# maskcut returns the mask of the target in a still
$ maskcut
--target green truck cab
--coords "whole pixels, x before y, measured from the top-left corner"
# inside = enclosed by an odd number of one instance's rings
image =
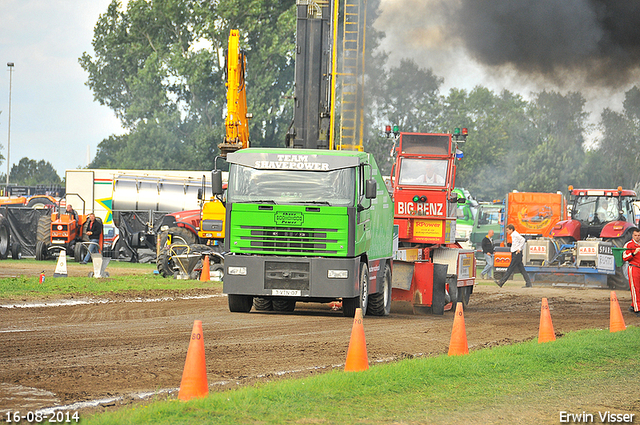
[[[226,247],[223,292],[228,295],[229,309],[233,312],[248,312],[254,307],[260,310],[293,311],[297,302],[329,302],[342,300],[344,316],[353,316],[357,307],[362,309],[363,314],[389,315],[391,295],[391,262],[393,246],[393,203],[373,156],[365,152],[303,149],[248,148],[229,154],[227,160],[230,166],[226,205]],[[218,186],[214,171],[214,192],[218,192]]]

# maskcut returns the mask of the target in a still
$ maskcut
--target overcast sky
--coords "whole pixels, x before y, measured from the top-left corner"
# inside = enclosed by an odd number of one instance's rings
[[[617,56],[610,59],[626,72],[621,76],[610,74],[616,83],[597,81],[594,86],[583,84],[574,71],[569,79],[559,77],[558,69],[582,67],[587,62],[585,78],[598,79],[603,77],[588,70],[597,69],[600,51],[587,43],[579,44],[575,40],[596,40],[601,47],[603,39],[616,39],[599,27],[599,22],[589,7],[593,2],[586,0],[550,0],[540,3],[523,0],[456,0],[382,0],[381,15],[376,26],[388,35],[383,47],[392,53],[391,59],[397,61],[402,57],[411,57],[421,66],[433,69],[436,74],[445,78],[443,95],[451,86],[470,89],[477,85],[483,85],[497,92],[505,88],[525,96],[540,89],[583,90],[596,119],[602,107],[620,108],[623,93],[633,85],[628,78],[638,76],[634,62],[624,64]],[[6,63],[13,62],[10,149],[10,162],[15,165],[22,157],[50,162],[62,178],[66,170],[86,166],[95,155],[98,144],[109,135],[123,133],[119,123],[110,109],[93,101],[93,94],[86,85],[87,75],[78,64],[78,59],[85,50],[93,54],[91,43],[94,26],[100,14],[105,12],[110,0],[0,0],[0,141],[2,154],[7,157],[9,97],[9,72]],[[566,33],[552,34],[546,26],[553,19],[557,19],[558,27],[567,28]],[[500,20],[489,5],[498,5],[509,19]],[[524,3],[527,7],[523,22],[513,18]],[[463,5],[466,9],[455,11],[459,19],[452,19],[450,4]],[[546,55],[555,52],[561,68],[553,68],[554,60],[547,60]],[[536,44],[527,46],[521,44],[501,45],[505,41],[522,42],[523,38]],[[623,58],[637,59],[636,51],[623,51]],[[530,57],[508,56],[510,52],[531,52]],[[616,11],[624,16],[640,17],[640,13]],[[606,45],[606,51],[620,51],[619,46]],[[545,9],[535,10],[530,4],[543,4]],[[599,30],[595,35],[587,34],[585,28]],[[574,62],[567,62],[575,51],[579,54]],[[0,164],[0,172],[6,173],[7,163]],[[633,47],[638,43],[637,34],[632,34]],[[510,26],[499,27],[495,22],[507,22]],[[496,57],[495,52],[506,52],[504,56]],[[498,31],[486,34],[487,27]],[[630,27],[640,28],[632,20]],[[558,48],[566,45],[567,52]]]
[[[0,0],[0,111],[0,141],[3,157],[7,158],[10,73],[6,64],[11,61],[15,64],[12,75],[11,104],[10,163],[15,165],[23,157],[50,162],[62,178],[66,170],[87,166],[87,156],[94,158],[98,144],[111,134],[123,132],[120,125],[110,109],[93,101],[93,94],[85,84],[87,75],[77,61],[84,51],[92,52],[91,42],[95,23],[108,6],[110,0]],[[0,171],[6,174],[7,164],[3,160]]]

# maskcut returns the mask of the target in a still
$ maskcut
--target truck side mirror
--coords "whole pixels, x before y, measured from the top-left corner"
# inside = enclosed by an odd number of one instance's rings
[[[376,198],[377,192],[377,183],[375,179],[369,179],[366,181],[365,194],[365,198],[368,199],[372,199]]]
[[[203,193],[202,188],[198,188],[197,195],[197,199],[201,201],[203,198]]]
[[[222,172],[219,170],[213,170],[211,175],[212,179],[212,191],[214,195],[221,195],[223,194],[222,183]]]

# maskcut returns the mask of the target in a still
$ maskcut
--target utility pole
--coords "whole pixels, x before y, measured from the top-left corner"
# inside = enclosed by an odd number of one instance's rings
[[[11,117],[11,107],[12,85],[12,76],[14,64],[13,62],[7,62],[7,66],[9,67],[10,77],[9,98],[8,121],[8,131],[7,154],[7,167],[6,180],[5,195],[8,194],[9,184],[10,160],[10,139]]]

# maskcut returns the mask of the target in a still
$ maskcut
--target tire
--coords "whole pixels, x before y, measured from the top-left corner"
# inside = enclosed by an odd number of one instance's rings
[[[260,297],[254,297],[253,300],[253,306],[256,310],[257,311],[270,311],[274,310],[274,305],[273,307],[272,299],[268,298]]]
[[[158,270],[163,277],[174,277],[175,273],[175,267],[174,262],[172,258],[173,255],[178,255],[187,252],[190,248],[181,243],[178,243],[162,248],[160,253],[158,256],[156,261]]]
[[[388,265],[386,265],[382,274],[382,284],[381,282],[382,289],[380,292],[369,295],[369,302],[367,314],[375,316],[388,316],[390,313],[391,302],[392,282],[391,270]]]
[[[447,277],[447,280],[449,291],[448,290],[450,301],[453,305],[453,308],[455,311],[456,303],[460,301],[459,296],[460,296],[459,292],[459,288],[457,286],[457,275],[451,275],[451,277]],[[445,295],[445,303],[447,303]]]
[[[195,235],[185,228],[173,227],[160,233],[159,238],[160,250],[156,259],[157,269],[163,277],[173,277],[174,273],[174,269],[173,260],[171,259],[172,255],[180,254],[188,250],[191,250],[200,245],[195,245],[196,239]],[[171,245],[167,245],[170,233],[171,235]]]
[[[215,263],[210,267],[210,271],[211,273],[215,272],[219,272],[220,277],[219,278],[220,280],[218,281],[223,281],[224,277],[224,265],[220,263]]]
[[[160,233],[159,238],[160,248],[161,250],[168,245],[176,245],[181,244],[190,246],[196,244],[196,236],[186,228],[178,227],[172,227]],[[171,244],[168,244],[169,234],[172,234],[171,240]]]
[[[292,312],[295,310],[296,302],[295,300],[284,298],[286,299],[274,299],[272,302],[274,311],[283,312]]]
[[[74,259],[77,263],[82,262],[88,251],[84,244],[80,242],[76,242],[74,246]]]
[[[51,221],[51,215],[39,217],[37,229],[36,241],[42,241],[46,243],[50,243]]]
[[[17,260],[22,259],[22,250],[21,246],[18,242],[14,242],[11,249],[12,255],[12,259]]]
[[[359,296],[354,298],[347,298],[343,299],[343,315],[346,317],[354,317],[357,308],[362,308],[362,315],[365,316],[367,311],[369,294],[368,293],[369,272],[367,263],[361,263],[359,277]]]
[[[162,277],[168,278],[173,277],[173,271],[169,252],[169,247],[165,247],[160,250],[160,252],[157,257],[156,261],[157,269]]]
[[[8,255],[10,247],[10,230],[9,226],[8,221],[4,216],[0,216],[0,259],[6,259]]]
[[[41,240],[36,243],[35,252],[35,256],[36,260],[41,261],[42,261],[46,260],[48,256],[48,252],[47,245],[44,241]]]
[[[38,198],[30,199],[28,203],[24,206],[28,208],[39,209],[43,209],[47,207],[55,207],[56,205],[51,199],[44,197],[36,197]]]
[[[234,312],[249,313],[253,305],[253,297],[248,295],[234,295],[230,294],[228,297],[228,303],[230,312]]]
[[[467,307],[469,303],[471,292],[472,294],[473,287],[471,286],[463,286],[465,287],[458,288],[458,301],[463,303],[463,307]]]

